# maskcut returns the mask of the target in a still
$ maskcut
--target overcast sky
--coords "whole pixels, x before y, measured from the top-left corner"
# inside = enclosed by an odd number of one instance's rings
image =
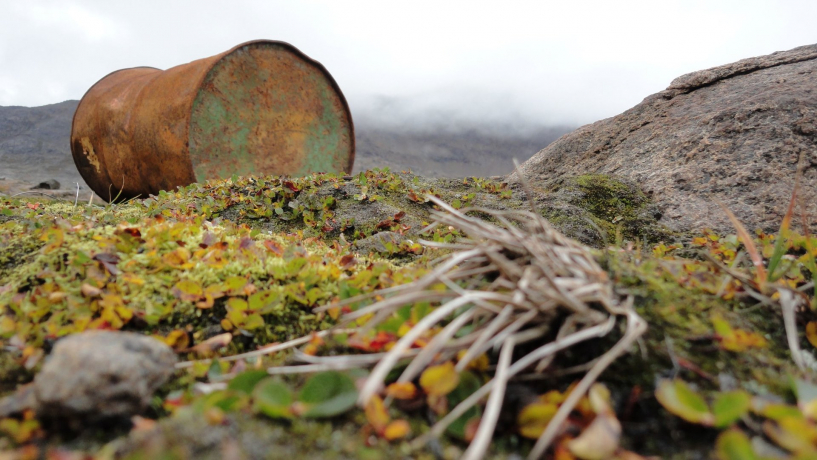
[[[0,105],[36,106],[80,98],[93,83],[113,70],[137,66],[166,68],[219,53],[245,41],[263,38],[287,41],[326,66],[345,94],[356,118],[373,113],[386,118],[431,119],[430,114],[474,121],[561,124],[587,123],[625,111],[648,95],[661,90],[681,74],[742,59],[817,42],[817,0],[785,1],[658,0],[638,1],[444,1],[350,1],[227,1],[0,0]]]

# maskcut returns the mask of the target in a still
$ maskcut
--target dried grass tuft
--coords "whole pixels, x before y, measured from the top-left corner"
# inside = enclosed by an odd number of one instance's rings
[[[397,381],[411,382],[431,363],[452,359],[460,350],[468,349],[455,368],[462,372],[471,360],[492,349],[500,351],[495,376],[479,390],[453,409],[426,434],[413,442],[417,448],[442,434],[448,425],[487,396],[486,407],[476,436],[462,458],[480,459],[488,448],[500,411],[507,382],[524,374],[545,372],[559,353],[581,342],[608,335],[619,317],[627,322],[626,333],[613,348],[592,361],[584,377],[559,410],[534,447],[530,458],[539,458],[559,433],[563,423],[580,399],[608,365],[627,350],[646,329],[646,323],[633,311],[631,299],[616,294],[606,273],[598,264],[588,248],[564,236],[536,213],[521,211],[508,212],[477,208],[457,210],[436,198],[428,197],[443,210],[433,213],[434,225],[452,226],[465,233],[468,238],[453,245],[422,242],[426,245],[456,249],[428,274],[415,282],[344,301],[351,304],[378,294],[386,298],[341,317],[339,328],[369,313],[374,315],[357,333],[364,333],[389,317],[400,307],[420,301],[435,301],[441,304],[421,320],[387,352],[369,361],[342,356],[312,358],[310,365],[342,366],[375,364],[359,395],[359,403],[362,407],[383,388],[386,377],[400,361],[411,360]],[[528,342],[543,342],[543,336],[556,337],[513,361],[513,350],[517,345]],[[412,344],[430,329],[442,325],[441,331],[421,350],[411,349]],[[492,216],[500,226],[470,215],[470,211]],[[457,333],[467,325],[474,325],[471,332],[456,339]],[[448,290],[430,289],[443,282]]]

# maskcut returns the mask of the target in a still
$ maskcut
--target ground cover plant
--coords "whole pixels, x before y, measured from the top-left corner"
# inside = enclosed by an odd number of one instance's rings
[[[0,198],[0,331],[5,349],[0,357],[0,383],[5,394],[31,380],[57,338],[88,329],[130,330],[152,335],[173,347],[181,357],[175,377],[158,394],[150,412],[124,431],[64,434],[45,429],[29,412],[0,419],[3,446],[22,456],[84,454],[110,458],[145,458],[162,453],[176,457],[219,458],[228,449],[264,457],[383,458],[397,455],[421,458],[505,458],[513,453],[551,458],[639,458],[643,456],[740,458],[812,455],[816,445],[813,379],[817,327],[812,311],[817,238],[793,231],[792,211],[775,234],[737,229],[735,235],[676,235],[647,220],[648,202],[637,190],[611,178],[579,178],[550,190],[525,191],[484,179],[428,180],[408,174],[374,170],[354,176],[315,175],[300,179],[236,177],[118,204],[92,206],[30,198]]]

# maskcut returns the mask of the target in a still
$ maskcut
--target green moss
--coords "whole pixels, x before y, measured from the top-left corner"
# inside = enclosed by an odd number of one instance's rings
[[[382,231],[401,233],[408,240],[454,241],[461,234],[443,227],[428,236],[420,234],[435,207],[423,197],[429,193],[459,207],[476,206],[494,209],[518,209],[529,206],[523,193],[484,179],[429,179],[377,169],[349,178],[322,174],[301,178],[243,178],[193,185],[154,197],[103,207],[18,199],[0,199],[0,339],[17,348],[0,359],[0,390],[10,391],[16,383],[30,380],[37,367],[36,359],[26,363],[22,355],[45,350],[62,335],[97,327],[133,330],[163,338],[173,331],[187,331],[191,346],[229,330],[236,338],[219,354],[228,355],[296,337],[334,324],[330,315],[313,313],[312,308],[332,301],[408,282],[427,272],[429,262],[442,254],[432,249],[421,255],[400,244],[386,252],[356,250],[354,243]],[[705,261],[681,258],[681,250],[664,248],[651,254],[646,243],[680,238],[657,225],[655,207],[636,186],[602,174],[562,179],[535,193],[534,204],[562,232],[598,247],[619,242],[619,248],[598,254],[618,290],[634,295],[636,308],[651,326],[638,348],[614,364],[602,378],[620,402],[640,388],[631,421],[624,420],[624,443],[643,454],[678,455],[707,454],[716,433],[701,433],[681,424],[659,407],[651,395],[655,379],[678,373],[708,392],[717,390],[720,378],[731,379],[753,394],[788,395],[786,375],[800,373],[791,363],[778,311],[718,294],[722,276]],[[402,444],[365,447],[366,439],[356,433],[364,423],[359,412],[331,422],[298,421],[286,426],[237,412],[215,428],[202,414],[172,417],[161,422],[156,444],[173,451],[206,444],[208,456],[233,440],[248,452],[275,452],[284,443],[297,456],[331,458],[381,458],[407,455]],[[722,349],[712,335],[713,314],[719,314],[735,328],[760,333],[769,346],[738,353]],[[587,356],[599,356],[618,337],[609,337],[572,350],[557,364],[565,366],[585,363]],[[179,390],[192,397],[191,385],[206,378],[208,366],[177,374],[161,392]],[[150,458],[150,443],[135,436],[116,447],[134,458]],[[572,377],[535,386],[536,392],[569,385]],[[241,310],[258,293],[270,294],[264,304]],[[525,450],[503,433],[501,444],[509,450]],[[264,359],[259,367],[285,363],[286,355]],[[408,414],[418,431],[428,427],[422,416]],[[701,373],[676,364],[680,358],[694,364]],[[159,400],[153,407],[157,416],[168,417]],[[204,433],[219,433],[198,443],[194,438]],[[505,414],[509,427],[515,414]],[[178,288],[183,281],[190,292]],[[205,292],[218,292],[209,300]]]
[[[546,194],[547,198],[540,201],[544,216],[560,229],[565,229],[566,233],[588,244],[598,247],[602,245],[605,241],[609,244],[620,243],[625,240],[655,243],[661,241],[674,241],[678,236],[657,223],[660,213],[642,191],[635,185],[609,175],[592,174],[559,179],[550,184]]]

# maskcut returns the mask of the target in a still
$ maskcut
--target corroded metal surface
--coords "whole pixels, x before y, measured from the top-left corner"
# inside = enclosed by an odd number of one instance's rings
[[[72,153],[80,173],[92,189],[102,198],[145,196],[197,181],[247,174],[276,174],[303,175],[312,172],[350,172],[354,161],[354,130],[350,112],[340,89],[324,67],[285,42],[255,41],[240,45],[224,53],[162,71],[144,67],[121,70],[108,75],[93,86],[81,100],[74,117],[71,140]]]

